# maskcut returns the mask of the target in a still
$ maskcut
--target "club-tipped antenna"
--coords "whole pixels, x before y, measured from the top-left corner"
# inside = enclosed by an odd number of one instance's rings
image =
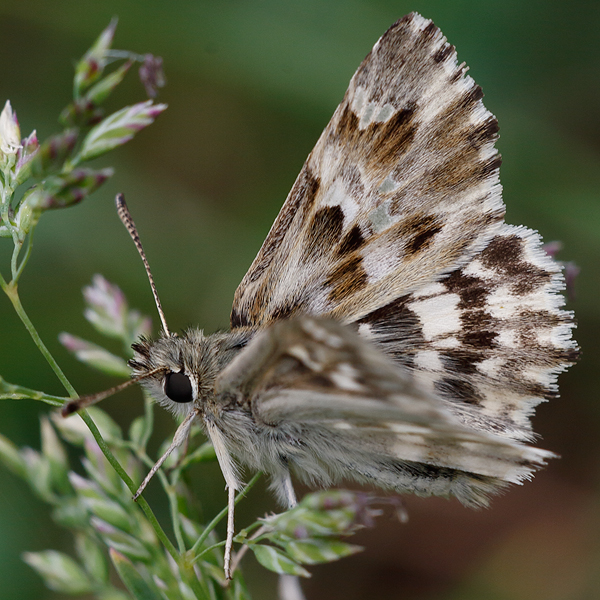
[[[138,234],[137,229],[128,208],[122,193],[118,193],[115,200],[119,217],[127,229],[141,257],[149,280],[156,305],[165,335],[169,336],[171,335],[167,325],[165,317],[149,265]]]
[[[113,387],[98,393],[81,396],[69,401],[62,406],[61,413],[63,417],[67,417],[80,410],[88,407],[98,402],[119,392],[133,384],[137,383],[141,380],[154,375],[165,370],[165,367],[159,367],[148,372],[137,376]]]

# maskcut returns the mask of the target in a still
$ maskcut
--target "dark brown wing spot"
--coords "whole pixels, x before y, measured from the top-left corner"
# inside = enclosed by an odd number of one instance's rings
[[[476,277],[466,275],[460,270],[452,273],[450,276],[443,280],[444,285],[450,292],[458,294],[460,298],[459,308],[464,309],[469,309],[482,308],[486,306],[488,293],[493,289],[490,282],[486,282]]]
[[[452,44],[445,43],[439,50],[434,53],[433,58],[436,63],[439,63],[444,61],[454,52],[455,48]]]
[[[524,259],[524,240],[517,236],[502,237],[498,236],[492,240],[488,246],[481,254],[481,259],[484,266],[494,269],[510,279],[512,292],[518,295],[525,295],[552,280],[553,274],[531,263]]]
[[[473,385],[465,380],[448,377],[435,383],[435,388],[441,395],[449,400],[454,401],[459,400],[467,404],[480,405],[482,398]]]
[[[431,242],[434,235],[440,232],[442,228],[438,223],[436,218],[432,215],[417,216],[402,225],[402,231],[410,231],[410,238],[406,243],[405,249],[408,254],[414,254],[428,247]]]
[[[245,311],[236,309],[234,306],[231,311],[230,318],[230,325],[232,329],[251,325],[251,321],[249,320],[248,316]]]
[[[360,256],[355,254],[343,262],[331,272],[326,281],[326,286],[331,289],[329,293],[329,300],[333,302],[337,302],[362,289],[367,283],[367,275],[362,265],[362,260]]]
[[[414,367],[414,354],[424,346],[423,329],[419,317],[406,306],[412,296],[404,296],[376,310],[359,320],[358,324],[368,324],[375,336],[376,343],[387,353],[402,365],[409,367]]]
[[[322,208],[317,211],[307,227],[306,244],[304,251],[303,262],[307,262],[314,259],[320,255],[327,254],[331,248],[339,242],[342,233],[344,220],[344,213],[340,206],[335,205]]]
[[[499,125],[497,119],[491,114],[486,120],[468,133],[468,139],[472,146],[479,149],[483,144],[491,139],[495,139],[499,130]]]
[[[371,123],[364,131],[367,140],[371,140],[371,150],[370,157],[371,161],[376,162],[379,168],[389,165],[390,167],[396,164],[400,156],[410,147],[417,129],[417,124],[413,121],[416,109],[416,104],[412,103],[392,114],[388,120],[382,123],[376,122]]]
[[[275,320],[286,319],[299,312],[303,312],[303,302],[299,300],[290,301],[282,305],[275,307],[271,313],[270,319]]]
[[[338,249],[338,255],[342,256],[343,255],[348,254],[359,249],[363,245],[365,241],[363,237],[359,225],[354,225],[348,232],[344,237],[341,242]]]

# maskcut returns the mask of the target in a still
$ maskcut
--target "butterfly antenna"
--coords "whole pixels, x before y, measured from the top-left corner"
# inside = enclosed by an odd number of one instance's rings
[[[79,397],[69,401],[62,406],[61,413],[63,417],[67,417],[80,410],[96,403],[119,392],[133,384],[137,383],[141,380],[154,375],[159,372],[164,371],[165,367],[159,367],[151,371],[137,376],[120,384],[101,392]]]
[[[118,214],[122,222],[127,229],[142,259],[151,287],[154,297],[157,309],[161,320],[164,333],[168,336],[171,335],[168,328],[165,317],[147,259],[144,251],[134,222],[125,201],[123,193],[118,193],[115,200]]]

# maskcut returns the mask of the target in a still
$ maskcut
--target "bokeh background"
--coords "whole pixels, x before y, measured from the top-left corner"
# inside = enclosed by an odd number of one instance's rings
[[[0,0],[0,101],[10,97],[25,135],[36,128],[41,139],[58,130],[57,115],[70,98],[73,65],[114,15],[120,16],[114,47],[163,55],[168,84],[158,98],[170,106],[154,125],[102,163],[116,165],[116,176],[93,197],[77,207],[45,215],[36,232],[34,254],[20,286],[23,302],[42,336],[79,391],[88,393],[115,383],[80,366],[58,345],[57,334],[64,330],[98,340],[81,314],[81,288],[98,272],[122,287],[133,305],[154,316],[154,305],[140,260],[112,205],[115,192],[124,191],[141,233],[172,331],[198,324],[210,331],[227,326],[232,294],[257,251],[302,164],[342,96],[352,74],[379,36],[398,18],[414,9],[435,20],[484,90],[486,106],[498,117],[501,128],[502,178],[509,222],[538,228],[546,239],[565,243],[560,258],[575,261],[582,269],[570,307],[577,311],[582,362],[561,378],[562,399],[540,407],[534,425],[543,437],[542,446],[563,455],[532,481],[494,500],[491,510],[471,511],[450,500],[405,498],[410,520],[406,526],[388,518],[356,538],[367,551],[335,564],[312,569],[313,577],[304,586],[308,598],[435,600],[473,599],[512,600],[580,600],[600,597],[600,405],[597,400],[600,327],[600,51],[600,2],[532,0],[527,2],[336,0],[319,1],[83,0]],[[46,506],[36,501],[25,484],[0,467],[0,600],[57,598],[19,558],[22,551],[72,546],[70,536],[52,525]],[[9,381],[59,394],[63,391],[17,319],[4,295],[0,297],[1,374]],[[27,401],[0,402],[0,432],[19,444],[38,447],[40,404]],[[226,501],[218,469],[203,469],[196,485],[209,515]],[[134,390],[105,401],[105,408],[125,427],[141,409],[140,391]],[[255,599],[274,599],[275,579],[248,560],[246,568]],[[274,506],[262,488],[241,508],[239,520],[246,523]],[[132,76],[112,101],[115,108],[142,99],[142,87]],[[170,416],[159,412],[156,444],[175,428]],[[159,493],[150,500],[160,514],[166,507]],[[0,268],[6,273],[8,248],[0,248]]]

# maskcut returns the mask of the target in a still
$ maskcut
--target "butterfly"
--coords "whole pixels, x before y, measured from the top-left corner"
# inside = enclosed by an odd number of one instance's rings
[[[457,59],[455,50],[432,22],[413,12],[397,22],[382,36],[358,68],[340,105],[310,154],[258,254],[234,295],[230,331],[207,335],[197,328],[178,335],[169,332],[150,276],[163,326],[161,337],[134,343],[133,375],[161,405],[183,418],[172,444],[140,487],[139,494],[170,452],[185,441],[193,424],[200,424],[212,442],[229,491],[229,514],[225,567],[229,577],[235,491],[241,488],[241,465],[270,474],[273,489],[287,507],[296,504],[291,475],[311,485],[329,486],[346,479],[401,492],[455,497],[467,506],[485,505],[490,494],[528,478],[554,454],[527,444],[535,438],[529,419],[538,403],[557,396],[556,376],[574,362],[578,349],[571,337],[573,314],[562,309],[564,280],[559,265],[543,251],[539,234],[524,227],[505,224],[499,177],[500,156],[494,146],[498,132],[497,120],[482,104],[482,92]],[[118,199],[119,213],[140,249],[139,238],[122,197]],[[80,409],[82,402],[70,405],[65,412]]]

